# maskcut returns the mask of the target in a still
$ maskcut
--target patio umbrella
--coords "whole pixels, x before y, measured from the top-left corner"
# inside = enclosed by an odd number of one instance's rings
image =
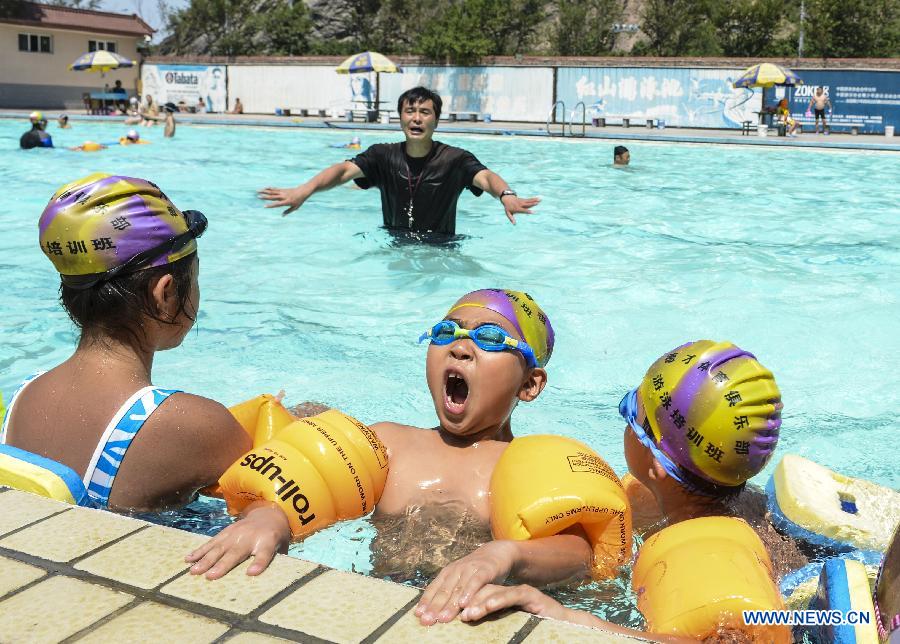
[[[350,74],[359,73],[376,72],[376,91],[375,96],[376,110],[379,104],[380,84],[380,73],[402,73],[403,69],[385,56],[376,52],[366,51],[351,56],[345,60],[337,67],[335,71],[340,74]]]
[[[70,70],[79,71],[98,71],[102,73],[114,69],[133,67],[137,62],[126,58],[115,53],[103,50],[93,51],[80,55],[69,67]]]
[[[777,85],[802,85],[804,82],[797,74],[790,70],[779,65],[771,63],[762,63],[752,66],[744,71],[740,77],[733,83],[733,88],[749,88],[758,87],[767,88]]]

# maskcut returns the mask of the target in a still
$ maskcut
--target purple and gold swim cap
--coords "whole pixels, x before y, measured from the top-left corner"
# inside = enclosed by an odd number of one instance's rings
[[[106,274],[118,268],[136,270],[166,265],[194,253],[197,249],[196,238],[205,230],[206,218],[195,211],[180,212],[156,185],[144,179],[96,173],[65,185],[54,194],[39,220],[40,242],[43,251],[68,285],[85,287],[96,283]],[[100,276],[94,281],[84,276]]]
[[[471,292],[459,299],[448,311],[447,316],[464,307],[480,307],[489,309],[499,314],[509,321],[524,340],[534,351],[536,361],[539,367],[544,367],[549,360],[553,350],[555,335],[549,319],[534,299],[525,292],[500,289],[483,289]]]
[[[651,437],[663,452],[682,468],[707,481],[724,486],[738,486],[760,472],[772,456],[778,441],[782,408],[781,395],[772,373],[757,361],[754,355],[730,343],[703,340],[683,345],[661,356],[650,368],[638,389],[649,423]]]

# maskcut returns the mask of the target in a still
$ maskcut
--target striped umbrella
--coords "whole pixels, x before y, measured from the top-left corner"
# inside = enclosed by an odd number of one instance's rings
[[[772,87],[774,85],[800,85],[804,84],[803,80],[794,72],[777,64],[769,63],[762,63],[749,67],[733,84],[734,88]]]
[[[336,72],[340,74],[348,74],[372,72],[376,72],[375,110],[378,110],[380,103],[380,73],[402,73],[402,68],[383,55],[376,52],[367,51],[351,56],[345,60],[336,68]]]
[[[69,65],[69,70],[80,71],[98,71],[102,73],[114,69],[133,67],[137,62],[126,58],[115,53],[103,50],[86,53],[78,57],[73,63]]]
[[[382,54],[375,52],[366,51],[351,56],[344,61],[336,68],[336,72],[340,74],[347,74],[369,72],[373,71],[378,72],[393,73],[402,72],[402,69]]]

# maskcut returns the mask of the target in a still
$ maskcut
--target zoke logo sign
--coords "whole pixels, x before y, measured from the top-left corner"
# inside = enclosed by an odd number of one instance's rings
[[[197,75],[193,74],[173,72],[170,71],[165,74],[165,80],[167,84],[186,85],[199,85],[199,79]]]

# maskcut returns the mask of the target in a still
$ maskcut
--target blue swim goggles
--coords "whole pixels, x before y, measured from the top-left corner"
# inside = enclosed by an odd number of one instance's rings
[[[537,362],[532,348],[526,343],[511,336],[500,326],[492,324],[484,324],[472,330],[462,328],[455,322],[451,320],[443,320],[421,335],[418,341],[420,343],[429,338],[432,344],[447,345],[459,339],[469,338],[482,350],[492,352],[510,350],[520,352],[525,359],[529,368],[537,368]]]
[[[647,430],[637,422],[638,409],[637,398],[637,388],[624,395],[619,404],[619,413],[627,422],[640,442],[649,449],[654,457],[663,467],[667,474],[680,483],[686,484],[680,467],[675,463],[661,450],[653,439],[648,435]]]

